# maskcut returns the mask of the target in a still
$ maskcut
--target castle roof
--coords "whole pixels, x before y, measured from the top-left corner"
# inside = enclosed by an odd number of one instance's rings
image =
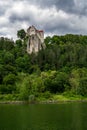
[[[38,32],[45,32],[42,30],[35,30]]]

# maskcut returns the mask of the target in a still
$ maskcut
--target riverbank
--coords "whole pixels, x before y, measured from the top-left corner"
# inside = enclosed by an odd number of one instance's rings
[[[65,103],[70,102],[87,102],[87,97],[85,97],[78,95],[71,96],[57,95],[51,95],[53,96],[49,98],[39,97],[34,99],[30,101],[30,100],[25,101],[23,100],[24,101],[20,100],[15,100],[17,99],[13,100],[15,99],[9,99],[11,100],[8,99],[4,100],[6,99],[2,100],[0,100],[0,104],[49,104],[62,103],[67,102]]]
[[[49,99],[41,98],[37,101],[40,103],[50,103],[48,104],[52,103],[56,103],[69,102],[87,102],[87,97],[85,97],[78,95],[69,96],[59,95],[53,95],[53,97]]]
[[[0,104],[20,104],[18,105],[25,104],[54,104],[63,103],[76,102],[87,102],[87,100],[57,100],[59,101],[51,100],[47,100],[38,102],[37,101],[35,102],[21,101],[0,101]]]

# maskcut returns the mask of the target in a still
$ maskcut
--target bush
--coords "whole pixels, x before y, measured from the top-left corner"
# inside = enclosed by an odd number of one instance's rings
[[[3,84],[1,85],[0,86],[0,93],[3,94],[11,94],[15,93],[16,89],[17,88],[13,85],[9,84],[7,85]]]
[[[16,76],[13,74],[9,74],[5,76],[3,80],[3,84],[8,85],[9,84],[13,85],[14,84],[16,80]]]
[[[48,91],[47,91],[43,93],[44,98],[48,99],[51,98],[52,94]]]
[[[81,78],[79,82],[79,86],[77,90],[77,93],[83,96],[87,96],[87,77],[83,77],[85,78]]]
[[[51,92],[54,93],[59,93],[57,92],[61,93],[64,92],[65,88],[66,85],[67,87],[68,82],[68,78],[66,73],[62,72],[55,72],[57,73],[53,73],[53,75],[48,76],[45,80],[46,90]]]
[[[78,95],[86,96],[87,94],[87,69],[83,68],[79,68],[77,69],[73,69],[71,74],[70,78],[69,82],[70,80],[70,84],[72,88],[71,91],[75,93],[73,94],[77,94],[75,95],[80,94]]]
[[[26,76],[22,82],[21,80],[20,86],[20,90],[19,91],[20,95],[20,99],[24,100],[28,100],[29,98],[29,94],[30,96],[32,88],[31,84],[31,80],[29,76],[27,78]]]

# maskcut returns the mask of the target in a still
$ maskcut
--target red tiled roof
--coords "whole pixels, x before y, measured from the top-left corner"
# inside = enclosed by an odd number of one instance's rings
[[[37,32],[45,32],[42,30],[37,30]]]

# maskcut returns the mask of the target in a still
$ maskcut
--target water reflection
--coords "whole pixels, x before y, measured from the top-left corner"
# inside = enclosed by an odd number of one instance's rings
[[[0,130],[5,130],[3,129],[10,130],[45,130],[86,130],[87,128],[86,124],[87,116],[86,110],[87,108],[87,103],[67,103],[63,104],[45,104],[21,105],[0,105]]]

